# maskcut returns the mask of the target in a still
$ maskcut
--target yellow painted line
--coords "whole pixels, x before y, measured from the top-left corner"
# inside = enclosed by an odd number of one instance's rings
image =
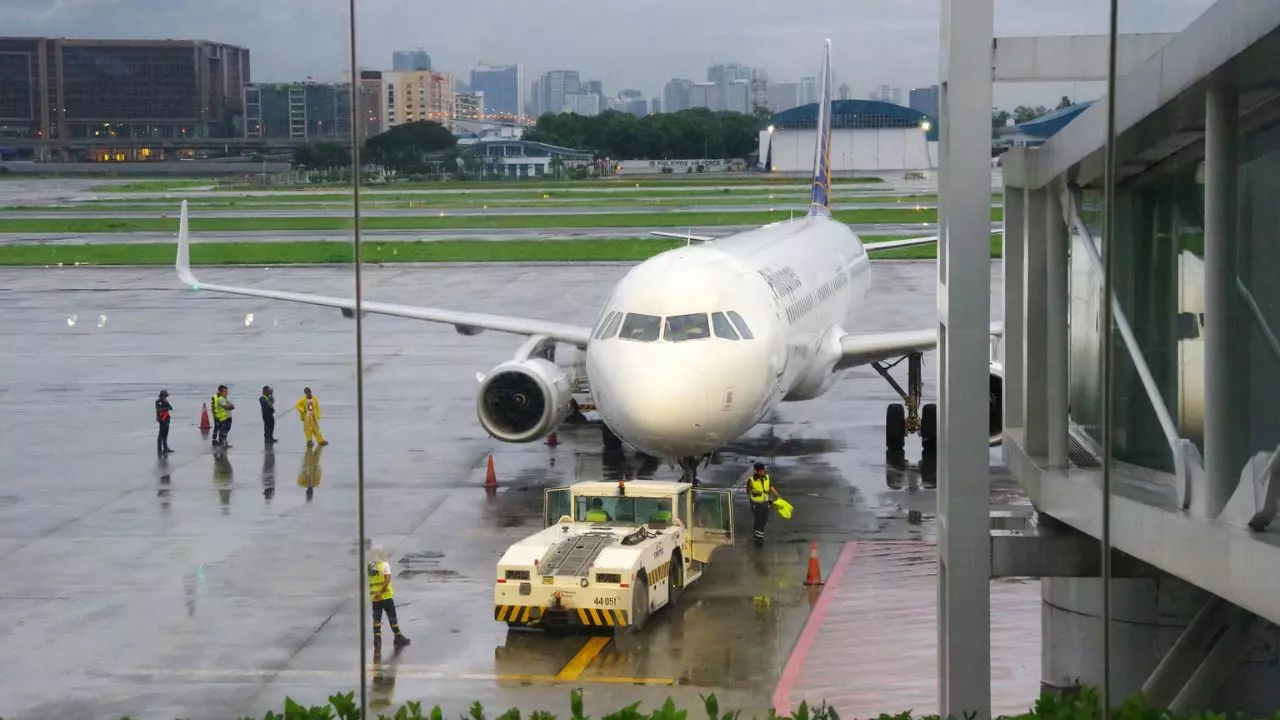
[[[556,676],[556,680],[567,681],[578,679],[587,667],[612,640],[608,637],[591,637],[572,659],[561,670]]]

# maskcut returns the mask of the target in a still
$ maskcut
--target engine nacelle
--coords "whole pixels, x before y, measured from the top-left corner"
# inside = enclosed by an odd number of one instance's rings
[[[995,446],[1002,444],[1003,422],[1003,366],[992,362],[989,377],[989,446]]]
[[[557,429],[569,414],[572,392],[567,373],[549,360],[534,357],[521,361],[509,361],[494,368],[482,381],[477,397],[478,418],[483,428],[493,437],[508,443],[525,443],[539,440]]]

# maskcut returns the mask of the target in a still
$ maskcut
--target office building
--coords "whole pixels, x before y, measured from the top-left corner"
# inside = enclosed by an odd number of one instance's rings
[[[602,99],[604,96],[603,82],[600,80],[590,80],[582,82],[580,91],[584,93],[599,95]]]
[[[373,70],[362,70],[358,81],[360,114],[363,118],[360,129],[361,133],[360,139],[363,140],[385,131],[383,111],[384,84],[381,71]]]
[[[735,102],[730,99],[730,85],[740,81],[748,84],[754,75],[752,69],[739,63],[724,63],[710,66],[707,71],[707,81],[715,85],[716,89],[714,98],[709,107],[716,110],[726,110],[733,109]],[[746,107],[749,100],[749,89],[747,87],[748,97],[742,100],[741,106]]]
[[[850,88],[846,83],[842,83],[838,88],[836,95],[838,100],[851,100],[852,92]]]
[[[449,74],[430,71],[383,72],[384,97],[383,102],[384,127],[390,128],[400,124],[419,121],[434,121],[451,127],[455,116],[453,77]]]
[[[773,112],[779,112],[799,106],[799,84],[791,82],[772,83],[768,88],[767,99],[767,106]]]
[[[690,89],[690,99],[688,108],[706,108],[713,109],[716,101],[717,87],[715,83],[707,82],[705,83],[693,83]]]
[[[694,84],[691,80],[680,78],[673,78],[664,85],[662,95],[662,107],[665,112],[672,113],[693,107],[692,94]]]
[[[656,96],[649,99],[650,107],[649,106],[650,113],[654,114],[663,113],[663,107],[661,98]]]
[[[137,141],[241,137],[244,119],[244,86],[250,79],[249,50],[240,47],[201,40],[106,40],[55,38],[0,38],[0,131],[10,137],[57,141],[65,149],[70,144],[93,146],[129,142],[129,149],[93,151],[91,160],[159,159],[151,150]]]
[[[619,109],[622,111],[638,117],[643,117],[648,114],[648,102],[643,96],[634,96],[626,98],[619,97]]]
[[[937,117],[939,108],[939,85],[933,85],[925,88],[914,88],[909,91],[909,108],[933,117]]]
[[[454,120],[481,120],[485,115],[484,109],[485,105],[484,93],[476,91],[468,92],[454,92]]]
[[[538,96],[540,105],[538,109],[538,115],[548,112],[555,113],[561,112],[564,105],[565,95],[579,93],[581,85],[578,71],[566,70],[554,70],[542,74],[539,78]]]
[[[799,82],[799,104],[804,105],[818,102],[819,92],[819,85],[816,77],[802,77]]]
[[[244,138],[284,139],[306,141],[334,141],[349,142],[351,133],[351,87],[349,83],[325,83],[306,82],[296,83],[248,84],[244,88],[245,119]]]
[[[736,80],[723,87],[724,91],[724,104],[720,109],[733,112],[746,113],[751,112],[751,80]]]
[[[526,112],[525,82],[522,63],[501,66],[481,65],[471,70],[469,91],[484,93],[484,115],[500,119],[516,120]]]
[[[595,116],[601,113],[601,97],[595,93],[579,93],[565,93],[563,103],[560,112],[576,114],[582,116]]]
[[[398,72],[419,71],[428,71],[432,69],[431,59],[428,53],[421,49],[413,51],[394,51],[392,57],[392,70]]]

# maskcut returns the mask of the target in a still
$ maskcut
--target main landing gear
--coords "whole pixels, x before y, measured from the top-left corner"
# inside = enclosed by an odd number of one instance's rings
[[[876,361],[871,365],[903,399],[903,403],[894,403],[889,405],[886,412],[886,451],[900,455],[904,450],[906,435],[911,434],[920,434],[924,457],[937,457],[937,405],[932,403],[920,405],[923,397],[923,381],[922,376],[923,354],[916,351],[888,365]],[[904,361],[908,364],[907,389],[903,389],[889,372]]]

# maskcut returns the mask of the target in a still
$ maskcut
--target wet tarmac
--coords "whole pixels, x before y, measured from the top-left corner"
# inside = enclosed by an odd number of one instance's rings
[[[0,654],[9,659],[0,675],[0,715],[6,718],[226,718],[280,709],[286,695],[312,703],[359,685],[359,595],[368,589],[358,563],[354,324],[333,310],[191,292],[164,269],[0,269],[0,437],[4,438],[6,470],[0,477]],[[697,713],[700,694],[715,692],[724,706],[762,714],[811,605],[803,583],[810,540],[817,541],[826,573],[843,542],[856,539],[930,539],[936,535],[932,472],[918,466],[919,444],[909,442],[907,465],[885,462],[882,418],[893,391],[872,371],[855,371],[819,400],[786,405],[702,473],[709,485],[735,487],[751,459],[764,459],[796,512],[791,521],[771,520],[769,543],[725,548],[675,609],[658,612],[644,633],[591,642],[589,637],[513,632],[491,618],[492,572],[502,549],[539,526],[543,488],[625,473],[675,478],[677,470],[636,456],[604,457],[597,427],[563,426],[559,446],[500,444],[486,437],[475,420],[475,375],[509,358],[521,339],[498,334],[463,337],[447,327],[371,316],[364,323],[366,536],[391,551],[400,623],[414,644],[371,663],[370,703],[382,713],[413,698],[457,716],[479,698],[493,714],[513,706],[567,714],[569,689],[584,687],[587,714],[604,714],[636,700],[651,708],[670,695]],[[369,267],[364,274],[365,297],[589,323],[625,264]],[[879,262],[863,328],[877,331],[933,325],[936,267],[932,262]],[[351,268],[207,269],[205,280],[338,294],[351,292]],[[219,382],[229,384],[235,410],[229,450],[214,454],[197,427],[201,406]],[[292,404],[305,383],[321,398],[327,448],[308,452]],[[167,387],[175,409],[168,459],[155,456],[152,399]],[[265,383],[276,388],[279,444],[265,448],[255,397]],[[1019,503],[1012,479],[995,472],[993,497]],[[493,454],[500,489],[493,497],[481,490],[488,456]],[[736,527],[750,527],[745,497],[737,497]],[[936,368],[931,353],[925,367],[931,392]]]

